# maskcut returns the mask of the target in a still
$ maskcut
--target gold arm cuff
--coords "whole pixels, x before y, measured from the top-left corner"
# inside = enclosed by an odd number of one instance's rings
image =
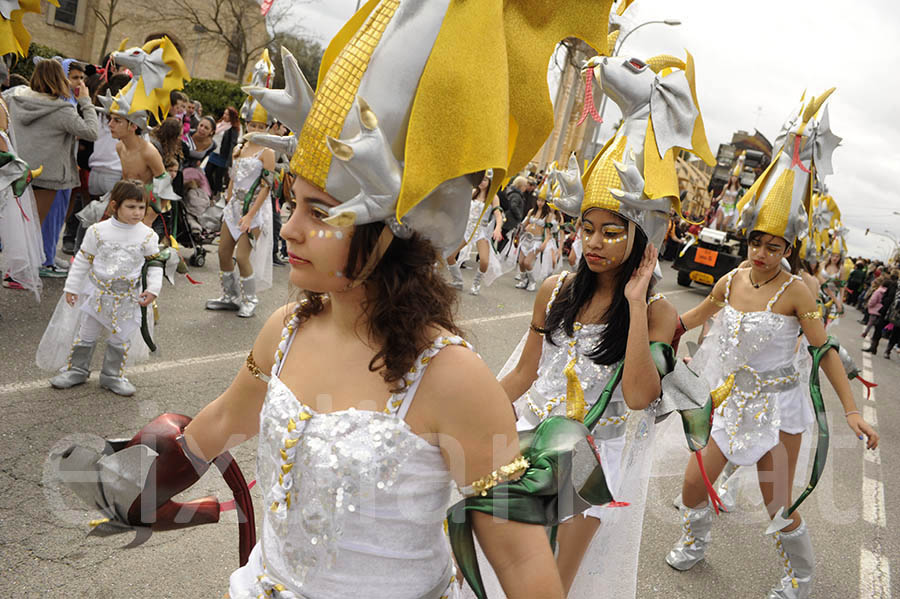
[[[725,307],[726,303],[716,298],[711,294],[706,297],[707,301],[708,300],[716,306],[720,308],[721,308]]]
[[[474,482],[463,490],[463,494],[467,496],[477,495],[486,496],[488,491],[499,484],[508,481],[528,468],[530,464],[524,456],[519,456],[508,465],[502,466],[490,474]]]
[[[268,382],[269,377],[265,375],[256,363],[251,350],[246,359],[245,364],[247,368],[254,377],[264,382]]]
[[[817,308],[816,310],[798,315],[798,320],[813,320],[822,318],[822,313],[821,308]]]

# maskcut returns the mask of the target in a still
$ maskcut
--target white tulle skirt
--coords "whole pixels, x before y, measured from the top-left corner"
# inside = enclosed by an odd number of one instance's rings
[[[42,286],[39,270],[45,259],[40,223],[33,191],[29,186],[20,198],[15,197],[10,187],[0,189],[0,237],[3,247],[0,257],[0,274],[7,275],[33,293],[39,303]]]
[[[273,220],[272,202],[267,198],[252,221],[252,229],[258,228],[258,233],[251,242],[252,248],[250,259],[256,281],[257,292],[270,288],[272,284],[273,254]],[[232,198],[227,204],[223,213],[223,222],[236,242],[242,234],[239,225],[240,215],[240,204],[236,198]]]

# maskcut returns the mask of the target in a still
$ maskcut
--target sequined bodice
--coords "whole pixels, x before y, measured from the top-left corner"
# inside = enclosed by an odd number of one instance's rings
[[[482,227],[487,227],[490,222],[490,213],[485,213],[483,218],[482,214],[485,208],[485,204],[481,201],[476,199],[476,200],[471,201],[468,222],[468,227],[474,229],[475,225],[478,224]]]
[[[131,279],[139,275],[145,261],[143,250],[144,240],[138,240],[134,242],[113,242],[104,240],[98,236],[97,252],[93,261],[92,270],[98,279],[107,281],[115,279]]]
[[[439,449],[415,434],[396,411],[404,401],[404,395],[392,397],[385,413],[353,409],[330,413],[317,413],[301,403],[277,375],[277,358],[260,418],[258,477],[265,498],[261,542],[264,564],[270,577],[309,598],[351,596],[363,588],[370,597],[420,596],[449,577],[449,547],[443,531],[443,520],[450,501],[451,478]],[[451,340],[424,352],[408,378],[418,379],[431,357]],[[278,353],[286,354],[288,347],[283,341]]]
[[[263,165],[259,157],[260,154],[235,159],[232,170],[233,186],[233,193],[237,196],[237,192],[241,191],[245,192],[249,190],[262,171]]]

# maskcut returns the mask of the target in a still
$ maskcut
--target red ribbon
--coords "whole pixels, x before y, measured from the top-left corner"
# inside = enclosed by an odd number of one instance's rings
[[[877,387],[877,384],[866,380],[861,377],[858,374],[855,378],[861,382],[866,388],[866,394],[867,392],[866,399],[868,400],[870,399],[871,393],[872,388]]]
[[[20,202],[20,201],[19,197],[15,197],[16,201],[22,215],[26,222],[30,222],[30,220],[24,210]]]
[[[790,167],[799,166],[802,171],[808,174],[810,173],[810,170],[805,167],[801,161],[799,157],[799,153],[801,141],[802,141],[801,136],[795,134],[795,139],[792,160]]]
[[[585,79],[585,97],[583,110],[577,125],[581,125],[586,119],[589,113],[596,123],[602,123],[603,121],[596,109],[593,98],[593,67],[586,70]]]

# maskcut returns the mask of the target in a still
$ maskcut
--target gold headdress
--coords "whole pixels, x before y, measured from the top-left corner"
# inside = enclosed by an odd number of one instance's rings
[[[330,222],[344,224],[386,221],[395,235],[406,236],[418,230],[443,250],[455,249],[462,237],[467,217],[469,191],[483,171],[493,167],[492,195],[508,174],[525,168],[553,128],[553,111],[546,85],[546,65],[559,40],[577,36],[605,53],[607,17],[611,1],[573,0],[560,7],[535,0],[475,0],[464,2],[445,0],[370,0],[335,36],[323,56],[315,95],[300,74],[285,57],[287,90],[274,90],[247,88],[277,119],[302,123],[291,168],[298,175],[338,199]]]
[[[804,105],[802,99],[799,109],[792,113],[776,140],[776,153],[770,165],[758,178],[738,203],[740,218],[738,227],[748,233],[756,230],[786,239],[791,244],[805,236],[809,228],[808,214],[812,204],[812,189],[816,174],[823,176],[831,173],[831,155],[841,139],[831,133],[827,109],[821,107],[835,89],[831,88],[818,97],[814,97]],[[821,118],[816,118],[821,109]]]
[[[24,25],[24,17],[25,13],[41,14],[41,0],[2,0],[0,4],[0,56],[7,54],[15,54],[23,57],[27,56],[31,40],[31,36]],[[48,0],[50,4],[59,7],[58,0]]]

